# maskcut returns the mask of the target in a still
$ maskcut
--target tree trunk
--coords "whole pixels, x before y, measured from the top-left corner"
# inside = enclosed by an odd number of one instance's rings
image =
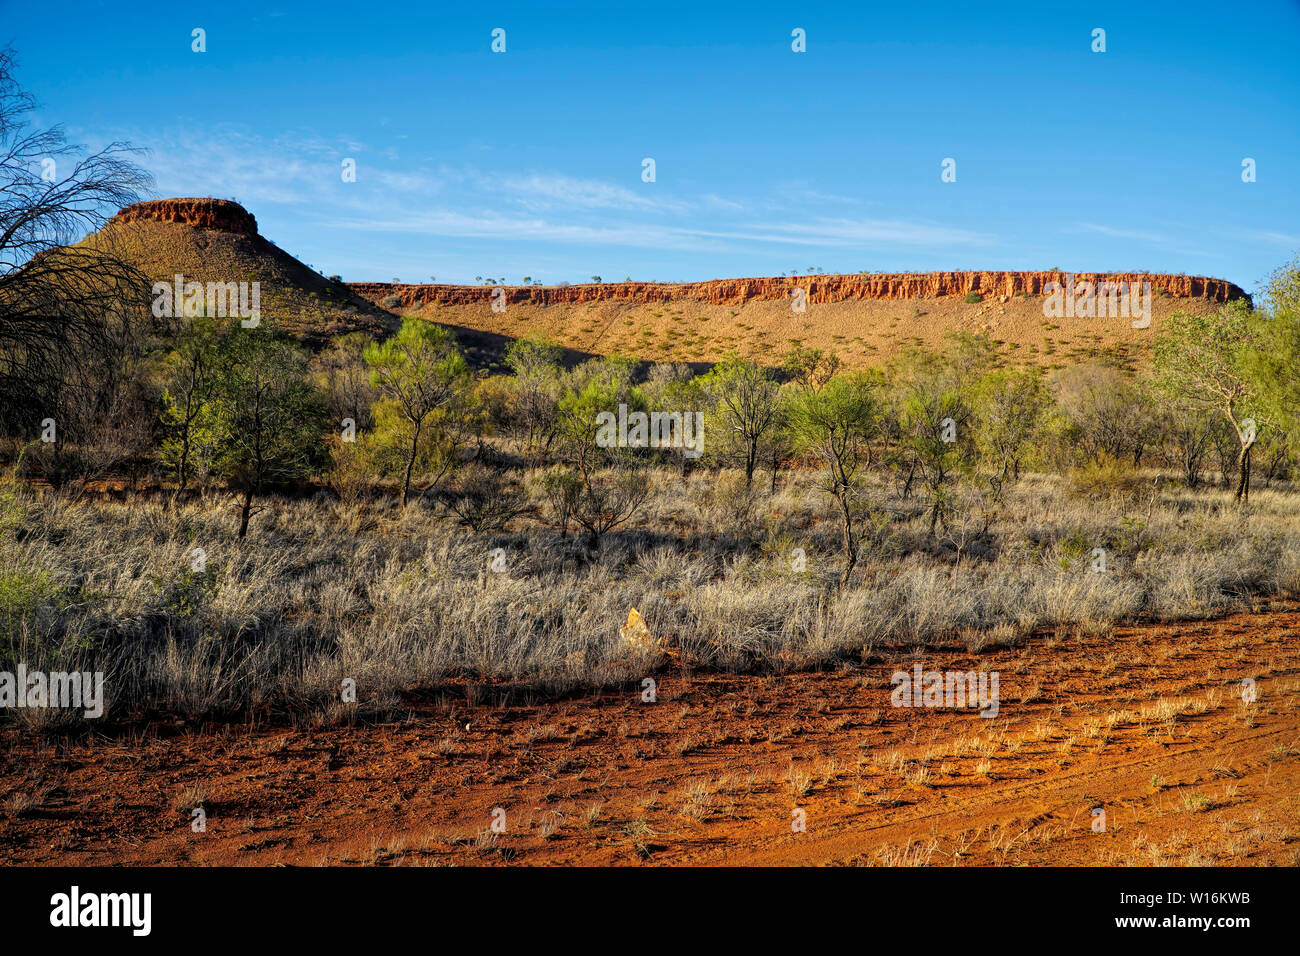
[[[245,490],[241,511],[240,523],[238,535],[239,539],[245,538],[247,532],[251,511],[251,505],[253,498],[253,491],[251,483]]]
[[[1250,457],[1251,445],[1247,444],[1242,447],[1238,459],[1239,479],[1235,497],[1238,502],[1248,502],[1249,494],[1250,468]]]
[[[858,547],[853,533],[851,516],[847,499],[847,489],[841,489],[840,493],[836,496],[841,509],[842,519],[842,545],[844,553],[845,565],[839,579],[839,585],[841,589],[847,585],[857,560],[858,554]]]
[[[410,485],[414,462],[418,451],[418,442],[420,434],[420,425],[413,423],[413,439],[411,448],[409,453],[405,471],[402,496],[402,506],[404,507],[408,504]]]
[[[912,462],[903,486],[901,497],[905,500],[910,499],[911,493],[916,471],[916,463]]]

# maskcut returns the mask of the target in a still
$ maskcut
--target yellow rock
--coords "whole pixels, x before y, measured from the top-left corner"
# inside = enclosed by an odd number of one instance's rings
[[[631,646],[645,646],[653,643],[653,639],[643,618],[636,608],[631,608],[627,621],[620,629],[620,634]]]

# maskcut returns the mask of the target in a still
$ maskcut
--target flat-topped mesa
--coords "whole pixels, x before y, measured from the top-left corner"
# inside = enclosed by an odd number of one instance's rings
[[[172,198],[168,199],[144,201],[125,207],[114,216],[110,223],[127,223],[139,221],[173,222],[197,227],[253,236],[258,234],[256,218],[239,204],[229,200],[209,198]]]
[[[1104,281],[1127,284],[1149,282],[1153,293],[1218,302],[1247,297],[1243,289],[1225,280],[1196,276],[1136,273],[1085,273],[1000,271],[825,275],[723,279],[681,284],[633,282],[547,286],[486,286],[398,284],[366,282],[350,283],[351,290],[378,305],[389,299],[391,308],[411,309],[430,304],[459,305],[491,302],[494,291],[504,290],[507,302],[543,305],[612,301],[662,302],[688,298],[716,305],[738,305],[748,301],[789,299],[793,287],[804,289],[810,303],[826,303],[860,299],[903,299],[963,296],[974,292],[986,297],[1046,294],[1047,283],[1056,282],[1064,287],[1072,274],[1076,282],[1090,281],[1098,291]]]

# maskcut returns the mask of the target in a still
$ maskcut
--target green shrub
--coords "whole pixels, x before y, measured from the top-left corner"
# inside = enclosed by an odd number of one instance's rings
[[[33,619],[41,609],[54,602],[60,592],[52,576],[46,572],[15,569],[0,567],[0,635],[8,635],[16,632],[21,621]]]
[[[1134,496],[1145,486],[1146,482],[1136,469],[1128,462],[1102,452],[1096,458],[1071,470],[1069,475],[1070,485],[1076,493],[1095,498],[1108,498],[1116,494]]]

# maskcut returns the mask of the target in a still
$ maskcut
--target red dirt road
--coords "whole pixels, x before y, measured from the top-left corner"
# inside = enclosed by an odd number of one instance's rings
[[[8,725],[0,735],[0,859],[10,864],[467,864],[544,865],[566,864],[1295,865],[1300,862],[1300,609],[1277,606],[1216,621],[1120,627],[1108,634],[1040,634],[1018,646],[981,652],[947,649],[832,672],[774,675],[658,674],[658,702],[642,703],[640,687],[560,701],[532,702],[479,687],[412,704],[400,720],[370,726],[142,728],[123,736],[55,743]],[[1001,710],[993,720],[968,711],[892,707],[890,675],[918,660],[928,670],[999,671]],[[201,803],[207,815],[207,832],[191,831],[191,809]],[[1242,678],[1256,679],[1257,701],[1242,701]]]

